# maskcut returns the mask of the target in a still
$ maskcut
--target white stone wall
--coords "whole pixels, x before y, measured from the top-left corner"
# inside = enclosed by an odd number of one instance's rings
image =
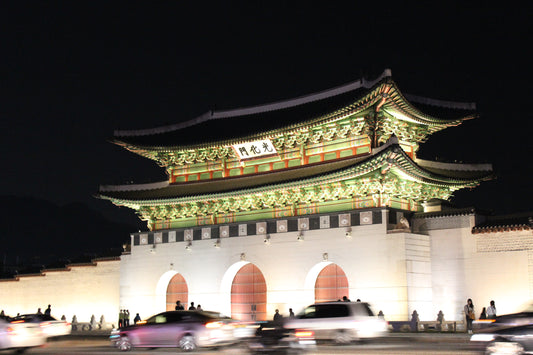
[[[458,217],[454,217],[453,223],[463,227],[457,228],[450,228],[446,217],[431,218],[421,225],[443,228],[428,230],[431,242],[431,254],[433,297],[433,316],[429,319],[436,319],[438,311],[442,310],[446,320],[464,320],[463,308],[468,298],[472,298],[475,306],[476,318],[480,314],[483,307],[488,307],[490,300],[494,300],[499,314],[511,313],[519,310],[531,299],[533,260],[530,256],[531,252],[531,232],[513,232],[478,234],[471,234],[475,216],[461,216],[461,220],[457,221]]]
[[[0,281],[0,307],[8,315],[14,316],[18,313],[36,313],[38,308],[45,310],[49,303],[52,307],[52,316],[59,319],[64,315],[69,322],[75,314],[79,322],[89,322],[93,314],[98,322],[103,314],[105,320],[117,324],[119,304],[119,280],[120,260],[112,261],[99,261],[96,266],[73,266],[70,271],[60,271],[46,272],[44,276],[32,276],[20,277],[18,281]]]
[[[157,244],[154,250],[152,245],[133,246],[131,255],[123,256],[120,285],[121,293],[120,305],[134,313],[139,312],[143,318],[165,309],[166,285],[175,272],[182,274],[188,284],[189,300],[202,305],[203,309],[221,311],[229,315],[231,311],[230,297],[231,283],[235,274],[242,265],[241,254],[245,253],[245,261],[255,264],[263,273],[267,286],[267,312],[270,317],[276,308],[286,315],[289,307],[296,311],[314,301],[314,284],[319,271],[331,261],[340,266],[346,274],[350,286],[348,297],[354,300],[358,298],[371,303],[376,312],[382,310],[389,319],[403,319],[407,318],[406,234],[387,234],[385,224],[352,227],[352,238],[346,238],[346,228],[337,228],[303,231],[303,241],[297,241],[297,232],[271,234],[270,244],[264,244],[264,236],[253,236],[222,238],[220,248],[213,248],[214,239],[193,241],[191,250],[185,250],[185,242]],[[325,252],[329,257],[324,261]]]
[[[18,313],[32,313],[51,304],[53,315],[59,318],[64,314],[69,322],[74,314],[82,322],[88,322],[93,314],[98,321],[102,314],[107,321],[116,323],[119,309],[128,308],[133,317],[137,312],[146,317],[165,310],[167,282],[177,273],[182,274],[188,284],[189,300],[202,305],[204,309],[231,313],[231,284],[236,273],[247,261],[255,264],[263,273],[267,286],[267,313],[270,318],[277,307],[285,315],[290,307],[296,312],[314,301],[314,286],[318,273],[331,262],[339,265],[346,274],[349,284],[348,298],[370,302],[376,312],[382,310],[388,320],[407,320],[415,309],[423,320],[434,320],[441,309],[447,320],[463,320],[463,307],[467,298],[472,298],[476,307],[476,316],[495,299],[499,315],[516,311],[533,297],[533,235],[531,231],[524,231],[471,234],[475,216],[436,217],[413,221],[414,233],[387,230],[387,223],[351,226],[351,237],[346,236],[347,228],[331,228],[303,231],[303,241],[297,241],[298,232],[271,233],[269,244],[264,243],[264,235],[221,238],[220,248],[213,247],[214,239],[194,240],[190,251],[185,249],[186,242],[175,242],[132,246],[131,254],[122,256],[120,261],[99,261],[96,266],[77,266],[68,271],[47,272],[45,276],[21,277],[19,281],[0,281],[0,308],[10,315]]]

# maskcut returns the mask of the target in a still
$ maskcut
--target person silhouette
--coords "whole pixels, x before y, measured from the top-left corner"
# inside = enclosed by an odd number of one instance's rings
[[[194,306],[194,302],[192,302],[191,301],[190,306],[188,310],[196,310],[196,307]]]

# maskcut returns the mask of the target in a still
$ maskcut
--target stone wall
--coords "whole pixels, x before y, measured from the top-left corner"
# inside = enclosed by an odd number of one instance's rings
[[[109,260],[107,261],[96,261],[92,264],[72,265],[66,270],[45,271],[40,275],[21,276],[12,280],[1,280],[0,285],[0,307],[8,315],[14,316],[18,313],[35,313],[39,307],[43,312],[49,303],[52,307],[52,316],[59,319],[64,315],[69,322],[75,314],[79,322],[89,322],[93,314],[98,322],[103,314],[106,321],[117,324],[119,307],[119,284],[120,260]]]

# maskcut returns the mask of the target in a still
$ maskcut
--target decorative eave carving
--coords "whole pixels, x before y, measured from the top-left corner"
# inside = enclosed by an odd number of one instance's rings
[[[423,113],[410,104],[401,93],[392,80],[384,80],[367,94],[352,104],[331,113],[280,129],[273,130],[254,135],[227,140],[191,146],[136,146],[118,140],[114,142],[135,153],[158,162],[160,166],[170,169],[184,165],[235,158],[235,154],[230,146],[256,140],[270,139],[278,151],[285,149],[291,149],[298,145],[318,144],[365,134],[372,139],[374,148],[385,142],[393,135],[397,137],[402,141],[413,145],[416,152],[419,144],[425,142],[431,134],[451,126],[455,126],[461,124],[463,120],[475,117],[469,116],[450,121],[436,118]]]
[[[303,180],[262,187],[230,192],[156,200],[131,201],[112,198],[107,198],[116,204],[136,209],[141,219],[150,221],[223,214],[242,211],[250,211],[278,207],[295,206],[299,204],[318,203],[330,200],[338,200],[356,197],[371,197],[385,202],[391,198],[399,198],[417,202],[427,201],[435,198],[447,199],[458,189],[477,186],[480,181],[469,179],[456,179],[432,174],[418,166],[396,145],[382,150],[379,154],[355,166],[323,176],[319,176]]]

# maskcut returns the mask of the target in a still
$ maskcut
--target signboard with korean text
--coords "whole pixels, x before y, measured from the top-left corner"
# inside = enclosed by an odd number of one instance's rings
[[[247,160],[251,159],[260,158],[277,155],[277,152],[271,141],[268,139],[256,141],[233,145],[232,147],[235,151],[240,160]]]

